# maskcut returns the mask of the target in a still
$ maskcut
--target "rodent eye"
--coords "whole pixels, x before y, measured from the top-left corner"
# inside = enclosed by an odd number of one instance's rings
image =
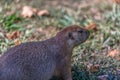
[[[80,30],[77,32],[82,33],[83,33],[83,30]]]

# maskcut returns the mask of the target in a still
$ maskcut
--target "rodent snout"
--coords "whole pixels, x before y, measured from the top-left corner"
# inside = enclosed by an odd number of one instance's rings
[[[87,36],[91,35],[90,34],[90,32],[88,31],[89,30],[83,29],[78,32],[81,33],[88,35]]]

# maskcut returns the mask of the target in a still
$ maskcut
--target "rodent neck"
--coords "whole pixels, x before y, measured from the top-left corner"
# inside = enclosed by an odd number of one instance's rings
[[[56,44],[60,46],[61,50],[62,48],[64,52],[69,53],[69,55],[72,55],[72,52],[74,47],[70,45],[69,46],[68,39],[66,37],[62,36],[57,36],[55,37],[56,43]]]

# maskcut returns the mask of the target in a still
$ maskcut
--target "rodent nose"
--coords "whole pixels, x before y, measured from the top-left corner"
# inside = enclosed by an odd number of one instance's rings
[[[89,37],[90,33],[88,30],[83,29],[78,31],[80,33],[84,33],[88,35]]]

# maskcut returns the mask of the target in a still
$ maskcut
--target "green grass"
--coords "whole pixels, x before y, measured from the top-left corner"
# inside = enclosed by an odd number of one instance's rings
[[[5,37],[5,34],[17,30],[21,31],[21,36],[17,39],[19,39],[23,42],[27,42],[33,40],[42,40],[46,39],[55,35],[56,31],[46,34],[38,33],[35,31],[39,28],[46,29],[44,30],[49,30],[49,27],[52,27],[52,29],[56,29],[58,31],[66,26],[70,25],[75,24],[83,26],[83,27],[87,25],[91,22],[93,22],[97,24],[98,31],[90,31],[91,35],[87,41],[76,48],[74,49],[73,53],[72,66],[73,80],[98,80],[97,78],[99,75],[108,74],[108,80],[115,80],[120,78],[118,78],[120,75],[116,74],[117,69],[120,69],[120,61],[114,58],[108,57],[106,56],[110,50],[115,49],[116,49],[120,50],[120,26],[118,25],[120,21],[116,18],[119,17],[120,10],[118,13],[114,14],[112,12],[112,8],[113,7],[108,4],[104,3],[101,2],[99,5],[97,4],[93,6],[91,5],[87,7],[82,8],[82,9],[78,7],[70,7],[70,4],[67,6],[62,3],[63,4],[57,4],[61,7],[55,6],[57,7],[52,6],[51,7],[52,3],[47,4],[50,1],[40,1],[36,0],[36,3],[34,0],[28,3],[31,3],[28,5],[36,7],[39,9],[44,9],[45,6],[48,11],[49,11],[50,15],[51,16],[46,16],[38,17],[40,16],[35,16],[32,18],[22,18],[20,14],[22,9],[16,6],[20,6],[27,5],[28,1],[21,1],[18,3],[13,2],[15,1],[4,2],[6,1],[1,1],[0,6],[0,51],[1,55],[5,51],[10,47],[14,46],[14,44],[15,38],[14,40],[10,40]],[[90,10],[91,8],[95,8],[101,11],[100,14],[104,17],[100,19],[102,20],[97,20],[92,17],[93,16]],[[88,63],[94,64],[98,64],[101,66],[100,67],[99,71],[95,72],[96,73],[87,70],[87,67]],[[9,12],[13,12],[13,14],[6,14]],[[30,25],[28,29],[27,26]],[[34,36],[34,39],[31,38]],[[48,5],[46,6],[44,4]],[[50,34],[52,35],[47,35]],[[94,54],[95,56],[92,55]]]

